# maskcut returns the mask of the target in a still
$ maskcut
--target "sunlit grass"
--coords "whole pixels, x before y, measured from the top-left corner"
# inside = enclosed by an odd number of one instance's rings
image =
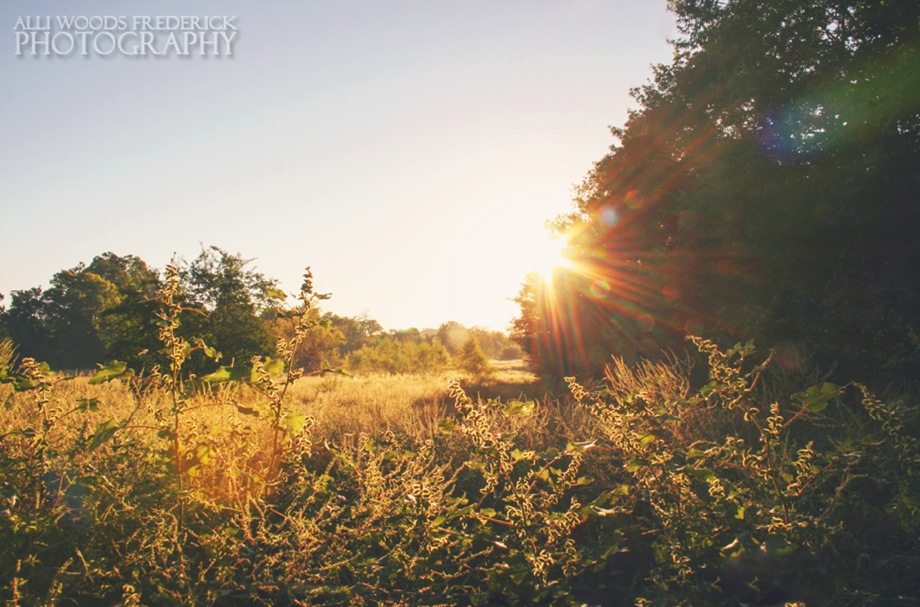
[[[491,361],[495,373],[480,379],[458,373],[328,375],[298,379],[285,396],[284,416],[302,421],[278,443],[258,383],[202,384],[190,377],[181,396],[180,458],[173,458],[169,432],[174,393],[147,378],[125,377],[101,384],[46,372],[31,389],[1,384],[0,528],[10,547],[0,551],[0,573],[13,581],[0,587],[18,605],[53,604],[49,596],[90,597],[95,604],[127,604],[130,593],[143,595],[143,604],[236,604],[230,598],[270,597],[254,604],[349,604],[344,598],[362,592],[371,604],[463,604],[474,593],[479,604],[565,604],[542,590],[556,588],[582,603],[592,599],[596,581],[589,568],[613,555],[647,552],[649,537],[666,560],[632,562],[647,577],[635,582],[614,582],[623,595],[669,596],[677,587],[707,599],[726,599],[726,589],[708,585],[708,572],[737,565],[735,588],[760,598],[747,577],[777,576],[793,599],[810,597],[799,570],[822,570],[823,583],[850,577],[865,552],[887,557],[887,544],[902,536],[916,484],[903,472],[916,460],[916,445],[898,407],[890,407],[858,386],[771,384],[768,394],[756,389],[770,357],[758,356],[750,344],[723,353],[711,342],[696,340],[713,379],[700,390],[692,386],[689,360],[631,363],[613,358],[603,381],[583,384],[570,379],[567,391],[548,392],[522,361]],[[787,570],[760,570],[758,562],[711,549],[736,542],[757,553],[782,548]],[[892,498],[869,508],[858,483],[868,470]],[[898,551],[894,582],[916,562],[916,550],[908,545]],[[875,526],[868,533],[841,532],[850,520],[869,517]],[[99,428],[114,420],[117,431],[99,442]],[[880,426],[891,440],[877,441]]]

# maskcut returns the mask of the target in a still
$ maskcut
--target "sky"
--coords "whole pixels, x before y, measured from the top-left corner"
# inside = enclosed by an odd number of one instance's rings
[[[251,267],[296,292],[306,265],[312,267],[317,291],[332,293],[323,309],[347,316],[366,314],[389,329],[436,327],[447,321],[504,330],[518,310],[512,300],[546,240],[544,222],[570,209],[575,187],[614,141],[608,127],[622,125],[634,103],[628,91],[652,78],[652,64],[670,62],[676,29],[663,0],[282,0],[263,2],[185,0],[83,1],[5,0],[0,6],[0,259],[0,294],[46,285],[53,275],[105,252],[137,256],[159,269],[175,258],[189,261],[210,245],[252,260]],[[204,46],[183,47],[186,32],[212,42]],[[60,17],[87,17],[68,30]],[[155,18],[200,17],[195,23]],[[121,47],[110,44],[123,34]]]

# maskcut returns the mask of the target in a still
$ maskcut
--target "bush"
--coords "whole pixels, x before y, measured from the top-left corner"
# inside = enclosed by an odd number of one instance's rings
[[[303,372],[294,366],[298,349],[316,322],[309,280],[290,314],[293,335],[279,343],[279,360],[254,358],[246,367],[226,367],[197,380],[184,371],[185,357],[208,346],[186,341],[174,331],[182,307],[173,299],[176,273],[171,271],[160,294],[160,337],[171,368],[136,377],[123,363],[110,363],[88,378],[66,378],[30,358],[0,360],[3,435],[0,440],[0,591],[9,605],[328,605],[355,604],[721,605],[746,604],[873,605],[920,594],[915,568],[920,559],[920,450],[915,434],[916,408],[882,402],[859,384],[792,386],[774,378],[764,390],[772,359],[745,344],[723,351],[710,341],[693,340],[706,360],[705,374],[684,361],[611,363],[602,382],[587,388],[570,378],[567,402],[474,401],[453,381],[451,415],[441,420],[420,419],[413,430],[355,433],[317,430],[311,400],[295,406],[288,390]]]
[[[464,344],[463,348],[457,357],[457,363],[460,369],[470,374],[476,379],[481,380],[490,377],[493,372],[492,368],[486,356],[475,338],[471,338]]]

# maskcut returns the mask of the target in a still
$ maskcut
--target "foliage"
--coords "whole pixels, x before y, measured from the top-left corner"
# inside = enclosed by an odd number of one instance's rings
[[[149,302],[158,287],[158,276],[139,259],[132,256],[120,257],[111,253],[105,253],[93,259],[88,266],[82,264],[54,275],[49,289],[43,291],[39,288],[13,292],[10,308],[2,312],[2,319],[12,339],[17,343],[24,355],[47,361],[53,368],[76,369],[89,369],[106,357],[128,359],[135,363],[140,361],[137,352],[156,346],[156,332],[152,324],[152,307]]]
[[[116,359],[125,361],[130,365],[138,368],[166,363],[152,354],[159,348],[158,333],[155,321],[156,295],[162,286],[159,273],[151,268],[141,259],[133,255],[119,256],[109,252],[95,257],[87,267],[87,271],[94,273],[112,284],[118,292],[117,302],[100,310],[97,333],[104,346],[106,360]],[[92,360],[93,365],[102,360]]]
[[[344,317],[328,312],[322,316],[328,321],[331,328],[341,334],[341,342],[338,348],[338,358],[344,359],[349,353],[359,349],[363,346],[372,342],[374,338],[383,332],[383,328],[376,320],[369,318],[366,314],[354,317]]]
[[[324,365],[340,365],[343,359],[339,353],[346,340],[342,332],[336,328],[328,315],[321,315],[318,308],[312,308],[309,312],[310,318],[310,326],[300,338],[294,361],[295,366],[310,372],[320,371]],[[295,335],[295,327],[286,315],[280,315],[273,319],[271,329],[277,343],[281,340],[290,341]]]
[[[863,376],[884,385],[889,381],[912,382],[920,361],[907,327],[917,315],[917,267],[920,249],[913,235],[918,219],[916,166],[920,157],[920,108],[916,94],[920,57],[920,7],[910,0],[875,3],[736,0],[723,2],[671,1],[681,31],[672,64],[656,66],[654,81],[633,91],[638,105],[622,128],[612,129],[616,140],[609,153],[597,162],[578,191],[573,214],[557,222],[570,238],[574,268],[549,289],[527,282],[519,298],[521,317],[515,331],[547,373],[600,372],[610,350],[632,361],[682,347],[684,334],[700,334],[725,341],[752,337],[783,352],[806,350],[820,368],[835,368],[840,380]]]
[[[180,269],[171,264],[158,296],[160,337],[170,367],[135,376],[123,362],[101,366],[91,377],[69,378],[7,348],[0,374],[4,434],[0,438],[0,567],[4,600],[14,605],[69,604],[413,604],[772,604],[782,601],[822,605],[867,605],[918,593],[914,570],[920,556],[920,446],[916,440],[917,409],[881,401],[860,384],[838,385],[825,381],[799,387],[768,373],[773,355],[758,356],[750,343],[723,351],[707,340],[693,340],[706,360],[705,374],[678,360],[629,364],[618,358],[608,368],[604,382],[587,389],[570,377],[573,405],[517,400],[473,400],[456,380],[450,384],[451,408],[410,423],[348,433],[345,416],[317,424],[319,399],[295,397],[297,347],[320,321],[309,270],[296,304],[280,316],[292,322],[292,337],[279,344],[280,359],[255,358],[250,366],[226,366],[196,381],[184,367],[190,355],[217,356],[202,340],[187,341],[180,333],[186,312],[180,301]]]
[[[480,381],[489,377],[492,373],[492,369],[490,364],[477,339],[473,337],[466,342],[457,357],[457,362],[460,369],[470,374],[475,378]]]
[[[407,335],[391,334],[379,336],[372,344],[366,344],[348,355],[346,364],[348,369],[356,372],[417,373],[430,373],[443,371],[451,365],[451,359],[447,350],[440,342],[427,339],[417,335]]]
[[[137,257],[105,253],[94,258],[89,265],[82,264],[54,275],[49,289],[36,288],[13,292],[9,309],[0,311],[0,320],[24,355],[47,361],[55,369],[90,369],[105,360],[119,359],[139,368],[168,365],[168,361],[157,355],[159,329],[155,321],[157,294],[162,287],[160,276]],[[211,246],[190,263],[175,263],[180,271],[180,282],[175,296],[187,311],[196,310],[197,314],[187,315],[182,330],[187,338],[198,337],[217,347],[230,360],[248,361],[254,355],[270,355],[274,351],[269,316],[275,282],[248,268],[249,261]],[[192,368],[200,373],[207,369],[192,360]]]
[[[610,549],[634,551],[647,569],[636,589],[638,596],[668,604],[707,604],[720,594],[750,604],[772,604],[795,601],[810,604],[867,604],[899,592],[914,593],[917,585],[904,574],[920,550],[917,467],[920,462],[917,437],[908,435],[897,407],[882,405],[861,385],[840,386],[825,382],[771,401],[757,388],[773,356],[757,358],[752,344],[739,344],[724,352],[708,341],[693,337],[694,344],[708,357],[708,383],[691,389],[690,376],[676,361],[628,365],[617,359],[608,368],[604,387],[590,393],[569,377],[570,388],[578,402],[596,416],[613,458],[622,465],[621,485],[591,504],[600,515],[612,518],[622,528]],[[884,574],[882,563],[892,564],[898,573]],[[872,564],[859,562],[872,553]]]
[[[253,357],[273,354],[273,342],[268,321],[261,315],[272,307],[277,300],[271,296],[277,291],[277,282],[247,267],[252,262],[213,246],[203,250],[198,257],[182,269],[182,291],[183,305],[201,312],[196,316],[189,317],[187,335],[199,337],[222,353],[226,360],[232,363],[245,364]]]
[[[521,358],[522,352],[516,343],[510,340],[508,336],[499,331],[493,331],[480,327],[468,328],[455,321],[450,321],[442,324],[438,329],[436,337],[445,347],[452,356],[456,356],[460,354],[467,343],[471,340],[476,340],[486,357],[491,359],[508,360]]]

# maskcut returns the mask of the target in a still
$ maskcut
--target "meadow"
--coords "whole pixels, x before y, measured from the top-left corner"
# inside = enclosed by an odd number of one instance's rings
[[[630,365],[612,358],[605,377],[586,383],[569,378],[564,389],[540,381],[519,361],[495,361],[489,378],[454,372],[412,375],[322,373],[307,377],[274,361],[257,361],[246,376],[183,377],[181,364],[190,349],[167,330],[162,334],[173,359],[173,371],[137,374],[117,363],[71,378],[7,350],[0,388],[2,435],[0,467],[0,587],[5,605],[732,605],[745,604],[840,605],[915,604],[918,593],[918,456],[915,409],[900,402],[883,402],[859,384],[835,385],[815,376],[791,376],[772,368],[771,357],[747,344],[724,350],[700,338],[689,343],[687,356]]]
[[[915,0],[870,2],[669,0],[677,29],[671,62],[654,66],[603,153],[573,188],[570,210],[546,222],[555,239],[544,271],[523,276],[509,333],[447,321],[438,328],[387,329],[369,316],[344,317],[323,309],[308,266],[298,295],[251,266],[253,260],[212,245],[159,271],[136,256],[106,252],[0,300],[0,599],[6,607],[444,605],[911,607],[920,605],[920,239],[920,95],[920,4]],[[254,243],[265,234],[289,256],[313,255],[349,266],[340,281],[404,318],[415,302],[488,302],[493,271],[544,256],[524,237],[537,205],[555,196],[536,180],[545,165],[516,153],[489,127],[485,154],[467,150],[492,176],[525,166],[513,188],[495,187],[453,160],[446,172],[415,166],[374,179],[379,153],[336,154],[355,147],[316,137],[318,158],[345,157],[349,173],[376,187],[373,197],[350,196],[337,181],[331,199],[373,203],[373,212],[349,212],[343,232],[308,206],[284,210],[285,191],[246,179],[279,171],[242,170],[224,181],[182,164],[180,179],[168,179],[159,154],[131,164],[154,167],[169,185],[199,173],[212,210],[198,215],[193,201],[151,194],[133,213],[119,200],[79,214],[92,223],[55,233],[55,220],[134,174],[107,179],[124,162],[105,163],[78,137],[63,137],[55,146],[91,163],[71,194],[54,158],[30,154],[49,174],[9,170],[53,187],[23,210],[66,201],[68,212],[3,218],[22,235],[11,257],[27,266],[86,242],[97,226],[140,226],[162,246],[205,221],[245,220],[238,242]],[[564,95],[593,104],[590,88],[530,77],[477,38],[475,54],[503,71],[494,83],[538,82],[554,105]],[[529,103],[508,122],[543,148],[570,149],[528,117]],[[283,151],[282,186],[302,172],[312,201],[319,171],[297,169],[311,163]],[[362,218],[397,245],[365,243],[353,220]],[[461,144],[426,126],[424,141],[459,155]],[[543,62],[562,66],[562,38],[549,36]],[[449,208],[459,180],[483,189]],[[421,215],[398,208],[413,190],[422,194]],[[475,108],[501,107],[501,95],[477,94]],[[514,32],[515,27],[490,27],[515,54]],[[399,103],[363,103],[360,121]],[[607,80],[611,71],[600,68],[574,77]],[[59,235],[51,248],[30,237],[40,233]],[[234,186],[228,199],[211,191],[223,181]],[[294,230],[287,238],[272,228],[280,218]],[[559,34],[574,27],[567,19],[553,19]],[[452,60],[429,71],[441,80]],[[395,263],[377,254],[384,249],[400,253]],[[439,294],[449,282],[463,297]],[[373,53],[388,61],[408,53]],[[376,186],[398,184],[398,196]],[[496,236],[476,237],[483,225]]]

